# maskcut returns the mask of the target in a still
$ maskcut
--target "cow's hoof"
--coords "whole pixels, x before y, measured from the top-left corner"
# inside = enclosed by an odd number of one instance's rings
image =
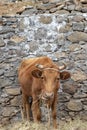
[[[58,130],[58,126],[56,125],[55,125],[53,130]]]

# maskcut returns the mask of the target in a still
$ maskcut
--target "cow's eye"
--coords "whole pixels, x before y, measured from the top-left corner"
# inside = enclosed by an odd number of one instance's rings
[[[46,78],[43,76],[41,76],[41,79],[44,81],[46,81]]]
[[[55,79],[58,81],[61,79],[59,77]]]
[[[42,81],[44,78],[42,75],[41,77]]]

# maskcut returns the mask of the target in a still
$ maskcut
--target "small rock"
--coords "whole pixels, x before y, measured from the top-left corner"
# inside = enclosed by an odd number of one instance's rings
[[[4,73],[4,70],[0,69],[0,75],[1,77]]]
[[[51,10],[50,8],[50,13],[53,13],[57,11],[57,8],[52,8]]]
[[[43,4],[45,4],[49,3],[49,0],[42,0]]]
[[[84,72],[80,71],[75,71],[75,73],[73,73],[71,78],[75,81],[83,81],[87,79],[87,76]]]
[[[14,114],[16,114],[16,110],[15,107],[4,107],[2,111],[2,115],[5,117],[10,117]]]
[[[83,120],[87,121],[87,111],[83,112],[85,111],[81,111],[79,115],[79,116],[81,119],[82,120]]]
[[[20,94],[20,88],[5,88],[7,94],[10,95],[15,95],[13,96],[18,95]]]
[[[61,5],[55,8],[50,9],[49,13],[50,12],[51,13],[55,12],[59,10],[62,10],[64,6],[64,4]]]
[[[71,11],[75,9],[75,5],[69,5],[67,8],[67,10]]]
[[[61,27],[59,30],[60,33],[66,33],[70,31],[71,29],[72,28],[68,25]]]
[[[19,43],[25,41],[25,37],[21,36],[20,36],[15,35],[11,37],[10,40],[11,41],[15,43]]]
[[[10,122],[10,121],[9,117],[3,117],[0,123],[1,125],[2,123],[2,126],[8,125]],[[6,128],[5,127],[5,129],[6,129]]]
[[[56,19],[58,23],[62,23],[64,20],[65,23],[68,22],[67,19],[67,17],[63,17],[62,15],[55,16],[58,17]],[[61,9],[61,11],[62,11],[62,10]]]
[[[80,50],[81,48],[81,46],[77,44],[73,44],[69,46],[69,48],[71,52]]]
[[[84,16],[80,15],[76,16],[78,15],[75,16],[70,20],[76,22],[80,22],[84,20]]]
[[[84,85],[81,89],[82,92],[87,94],[87,84],[84,84]]]
[[[8,23],[12,23],[12,24],[17,22],[17,19],[14,17],[11,17],[7,18],[3,19],[3,20],[5,24]]]
[[[4,27],[4,29],[3,27],[1,31],[0,29],[0,34],[4,34],[12,32],[14,33],[16,31],[13,29],[8,27]]]
[[[37,50],[38,48],[38,44],[32,41],[29,43],[30,51],[32,52]]]
[[[78,42],[83,41],[87,41],[87,33],[82,32],[78,32],[76,31],[74,32],[66,38],[72,42]]]
[[[87,98],[87,94],[83,93],[76,93],[72,96],[76,99],[78,99]]]
[[[0,16],[0,26],[4,25],[3,24],[3,20]]]
[[[18,57],[12,57],[14,58],[11,57],[9,58],[6,60],[5,59],[5,63],[9,63],[13,62],[18,61]],[[15,70],[13,73],[11,70],[11,72],[8,71],[5,75],[11,77],[9,76],[13,76],[16,75]],[[10,50],[12,51],[9,50],[9,54],[13,54],[14,52],[14,56],[15,55],[14,51]],[[18,51],[16,50],[15,50],[16,52]],[[12,75],[11,73],[12,72]]]
[[[51,50],[51,45],[47,45],[46,48],[45,46],[46,52],[50,52]]]
[[[73,23],[73,30],[76,31],[83,31],[84,29],[84,24],[81,22],[77,23]]]
[[[52,18],[49,16],[40,16],[39,21],[40,22],[44,24],[50,24],[52,22]]]
[[[3,88],[12,84],[12,82],[6,79],[0,79],[0,88]]]
[[[10,102],[11,106],[16,106],[16,107],[21,105],[22,104],[22,100],[21,96],[17,96],[13,98]]]
[[[81,45],[85,45],[87,43],[83,41],[80,41],[79,44]]]
[[[87,7],[83,7],[82,10],[83,13],[87,13]]]
[[[61,121],[65,121],[68,117],[68,113],[66,111],[64,112],[63,110],[59,110],[58,117],[59,117]]]
[[[72,111],[81,111],[82,109],[82,103],[79,101],[74,100],[70,100],[67,104],[67,108]]]
[[[45,39],[47,35],[47,30],[42,27],[40,28],[38,28],[34,35],[36,41],[38,38],[38,40],[41,39]]]
[[[9,102],[8,94],[7,97],[2,97],[2,96],[1,94],[0,100],[0,104],[1,104],[5,103],[5,106],[7,102]]]
[[[35,9],[28,9],[24,11],[23,12],[21,15],[32,15],[37,13],[38,11]]]
[[[87,99],[84,99],[82,102],[83,104],[87,106]]]
[[[65,82],[67,83],[63,83],[62,87],[63,85],[63,91],[72,95],[77,91],[77,89],[76,84],[75,86],[73,82],[73,84],[69,82]]]
[[[75,116],[74,112],[69,112],[69,114],[72,118],[73,117]]]
[[[80,3],[87,4],[87,0],[79,0],[82,2]]]
[[[66,53],[64,52],[55,52],[54,55],[55,57],[59,59],[59,58],[66,57]]]
[[[0,47],[5,47],[5,43],[4,40],[0,39]]]
[[[76,57],[76,59],[81,60],[86,60],[86,58],[85,54],[78,54]],[[79,49],[75,49],[77,50],[81,49],[80,47]],[[84,68],[85,67],[81,68],[84,69]],[[78,62],[78,64],[79,64],[79,63]]]
[[[59,97],[58,98],[60,102],[66,102],[70,100],[71,95],[63,92],[61,93],[59,93]]]
[[[58,14],[68,14],[70,13],[66,10],[59,10],[54,13]]]
[[[75,5],[75,10],[80,12],[82,10],[82,6],[81,5],[77,5],[76,7]]]
[[[2,93],[1,96],[3,98],[7,98],[8,96],[8,94],[6,93]]]
[[[14,77],[16,74],[16,72],[12,71],[9,72],[9,70],[6,74],[5,72],[5,76],[8,77]]]
[[[84,105],[83,108],[86,112],[87,110],[87,105]]]
[[[19,23],[19,30],[24,31],[27,26],[26,25],[24,22],[25,22],[24,18],[22,18]]]
[[[48,4],[38,5],[36,8],[39,10],[46,10],[44,11],[49,10],[56,7],[56,4],[54,3],[46,3]]]

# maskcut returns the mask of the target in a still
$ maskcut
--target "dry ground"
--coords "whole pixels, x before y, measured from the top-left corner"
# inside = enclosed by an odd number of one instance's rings
[[[54,130],[52,126],[49,127],[47,124],[42,124],[44,123],[38,124],[34,123],[30,122],[32,123],[26,122],[16,122],[18,123],[11,124],[7,126],[1,127],[0,126],[0,130]],[[78,119],[77,120],[71,121],[67,123],[61,122],[60,124],[59,122],[59,126],[58,130],[87,130],[87,122],[86,121],[82,121]]]

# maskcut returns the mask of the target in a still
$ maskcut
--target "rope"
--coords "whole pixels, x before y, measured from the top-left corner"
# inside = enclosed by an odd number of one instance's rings
[[[47,103],[48,115],[47,113],[48,119],[48,127],[50,127],[51,123],[51,110],[50,112],[51,108],[50,109]]]
[[[50,109],[48,104],[45,104],[45,102],[41,102],[44,103],[44,107],[46,105],[48,112],[47,117],[48,123],[48,127],[50,127],[51,121],[51,107]],[[35,104],[41,99],[42,95],[41,93],[38,98],[37,100],[36,98],[36,100],[32,102],[32,109],[34,109],[33,106]],[[23,122],[24,120],[24,112],[22,106],[20,104],[21,115]],[[44,101],[44,100],[43,99],[43,101]]]
[[[60,71],[54,68],[46,68],[42,70],[53,70],[58,72]]]
[[[20,104],[21,115],[23,122],[24,120],[24,112],[22,106]]]

